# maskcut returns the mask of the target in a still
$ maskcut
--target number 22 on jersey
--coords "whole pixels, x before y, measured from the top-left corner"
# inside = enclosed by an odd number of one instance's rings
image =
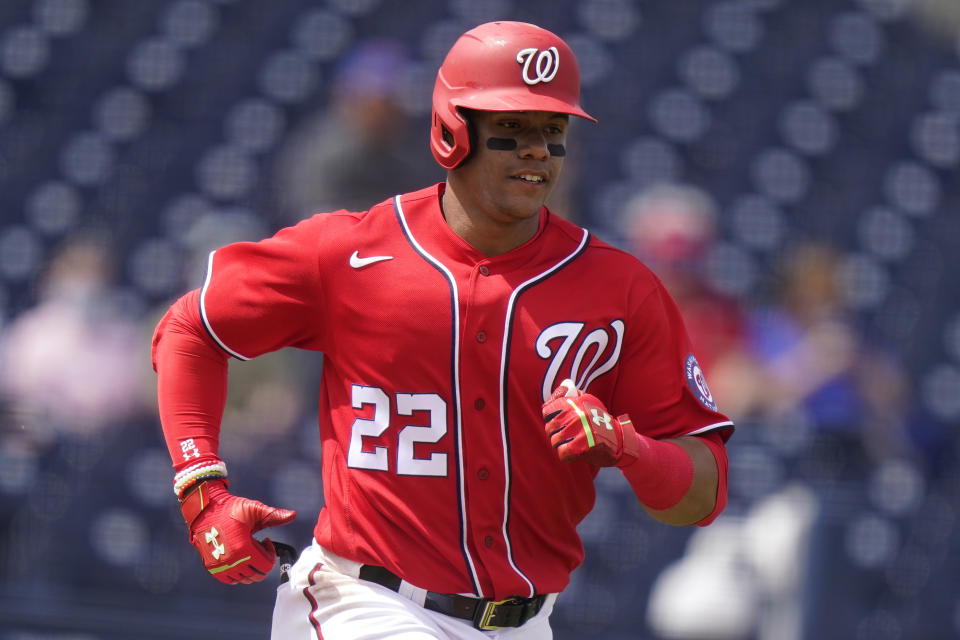
[[[429,416],[429,425],[409,424],[401,426],[397,438],[397,449],[392,457],[386,446],[378,445],[369,450],[364,450],[364,437],[376,438],[382,436],[390,426],[391,406],[390,396],[380,388],[353,384],[352,389],[352,407],[358,410],[368,406],[373,406],[373,418],[356,418],[352,424],[347,463],[350,468],[386,471],[391,471],[391,457],[396,461],[395,472],[399,475],[445,477],[448,470],[447,453],[435,452],[426,457],[415,457],[416,444],[435,444],[447,433],[447,404],[437,393],[399,393],[395,395],[396,411],[399,416],[413,416],[414,412],[427,412]]]

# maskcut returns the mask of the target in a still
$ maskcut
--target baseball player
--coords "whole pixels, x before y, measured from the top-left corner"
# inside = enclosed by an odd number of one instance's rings
[[[174,486],[193,543],[211,575],[227,583],[260,581],[276,562],[273,544],[252,534],[291,521],[296,513],[230,494],[227,467],[217,452],[229,357],[244,360],[287,346],[323,352],[325,358],[319,395],[324,499],[311,545],[303,551],[277,595],[271,637],[292,640],[551,638],[549,613],[584,554],[576,528],[595,503],[594,479],[601,466],[617,466],[651,516],[664,523],[707,525],[725,506],[727,461],[724,444],[734,425],[717,410],[675,305],[657,278],[638,260],[551,213],[543,204],[561,175],[570,116],[593,120],[580,106],[578,64],[566,43],[548,30],[524,23],[500,22],[480,25],[457,39],[439,70],[435,84],[430,142],[435,159],[447,170],[447,181],[373,205],[368,211],[320,213],[261,242],[231,244],[211,253],[205,283],[176,302],[156,328],[153,347],[162,425],[175,468]]]

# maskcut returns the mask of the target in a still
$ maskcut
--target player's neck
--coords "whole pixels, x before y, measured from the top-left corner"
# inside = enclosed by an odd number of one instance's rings
[[[501,210],[489,203],[461,199],[449,182],[440,201],[444,217],[451,230],[470,245],[488,257],[504,254],[526,243],[535,236],[539,227],[539,209],[519,214]]]

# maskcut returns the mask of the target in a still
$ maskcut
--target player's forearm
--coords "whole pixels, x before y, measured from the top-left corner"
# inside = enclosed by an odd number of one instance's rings
[[[219,429],[227,394],[227,360],[225,355],[206,338],[196,307],[196,295],[194,291],[175,303],[161,321],[155,333],[153,349],[153,363],[158,375],[158,407],[165,440],[175,468],[178,472],[207,460],[215,460],[219,441]]]
[[[682,448],[689,457],[693,468],[692,480],[687,491],[676,505],[666,509],[658,510],[645,506],[646,511],[655,519],[665,524],[676,525],[690,525],[700,522],[714,511],[718,494],[718,474],[717,463],[712,452],[699,437],[684,436],[669,441]]]
[[[717,460],[714,453],[705,441],[698,437],[687,436],[674,439],[659,441],[641,437],[643,445],[643,454],[637,462],[621,469],[643,506],[652,517],[661,522],[673,525],[688,525],[711,520],[719,511],[720,489],[725,489],[725,483],[721,483]],[[722,454],[722,442],[717,440],[716,444]]]

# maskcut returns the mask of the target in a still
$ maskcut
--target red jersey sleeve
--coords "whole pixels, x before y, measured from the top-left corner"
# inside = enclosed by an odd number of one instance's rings
[[[218,455],[220,422],[227,397],[227,357],[207,336],[202,326],[198,309],[199,292],[194,290],[181,298],[171,306],[156,327],[152,343],[152,364],[158,375],[158,408],[165,439],[178,479],[189,471],[220,462]]]
[[[319,255],[326,214],[319,214],[292,227],[285,228],[272,237],[258,242],[235,243],[216,250],[209,255],[206,278],[200,293],[200,310],[205,328],[216,343],[228,354],[244,360],[288,346],[319,350],[321,346],[321,311],[324,307],[319,262]]]
[[[647,436],[659,439],[718,431],[724,441],[732,434],[733,422],[719,411],[695,356],[678,307],[660,282],[656,280],[656,285],[637,302],[631,313],[632,329],[628,329],[620,371],[614,392],[612,407],[618,413],[628,413],[639,432]]]

